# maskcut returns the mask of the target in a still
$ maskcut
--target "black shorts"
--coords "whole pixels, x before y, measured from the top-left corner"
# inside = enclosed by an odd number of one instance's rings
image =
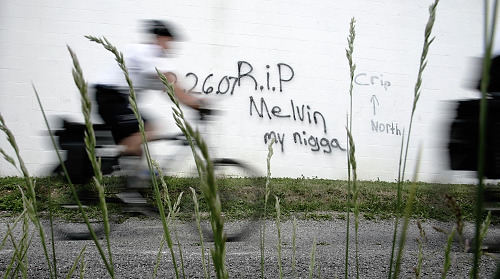
[[[124,139],[135,133],[139,132],[139,125],[136,117],[130,106],[129,99],[128,100],[129,95],[120,93],[121,92],[112,86],[100,85],[95,85],[95,96],[98,108],[98,112],[104,121],[106,125],[110,126],[114,141],[118,144]],[[145,118],[141,116],[145,124],[147,121]]]

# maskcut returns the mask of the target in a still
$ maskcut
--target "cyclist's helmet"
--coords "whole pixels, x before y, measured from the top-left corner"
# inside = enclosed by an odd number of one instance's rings
[[[158,36],[165,36],[170,37],[173,39],[177,39],[177,35],[173,33],[172,27],[168,26],[170,25],[164,21],[158,20],[148,20],[145,22],[147,34],[148,33]]]

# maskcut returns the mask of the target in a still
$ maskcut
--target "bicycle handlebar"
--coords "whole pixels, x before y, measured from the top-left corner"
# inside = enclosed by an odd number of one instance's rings
[[[202,108],[204,107],[197,109],[198,114],[199,116],[199,120],[203,121],[208,119],[206,117],[219,114],[219,111],[217,110],[206,108]]]

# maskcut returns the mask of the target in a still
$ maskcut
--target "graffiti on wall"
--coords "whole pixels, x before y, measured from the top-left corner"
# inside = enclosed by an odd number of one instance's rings
[[[355,75],[354,79],[354,83],[357,85],[362,86],[379,86],[383,87],[386,92],[391,85],[391,81],[385,80],[382,74],[378,75],[371,75],[367,73],[362,72]]]
[[[251,92],[270,93],[277,93],[286,98],[286,105],[281,105],[271,104],[262,96],[256,97],[252,95],[248,97],[249,105],[249,117],[255,119],[267,119],[273,121],[286,121],[294,123],[301,123],[319,128],[321,131],[321,135],[313,135],[303,129],[294,132],[290,135],[277,131],[272,131],[266,132],[263,136],[263,143],[268,144],[270,140],[274,138],[281,151],[285,153],[286,142],[305,148],[312,152],[320,152],[324,154],[332,154],[334,150],[346,151],[336,137],[328,136],[327,119],[323,113],[315,109],[308,104],[303,104],[286,97],[286,87],[292,82],[296,75],[292,66],[286,63],[278,63],[274,65],[265,65],[265,77],[263,82],[259,82],[253,65],[249,62],[241,60],[237,62],[236,70],[234,75],[224,75],[218,78],[212,73],[200,78],[197,74],[190,72],[185,75],[189,85],[187,91],[196,94],[234,95],[237,89],[243,86],[248,86]]]
[[[336,138],[329,139],[325,137],[327,133],[327,126],[325,117],[320,111],[312,110],[310,106],[303,104],[299,105],[295,103],[293,99],[290,99],[290,106],[286,108],[278,105],[269,106],[262,96],[257,102],[253,96],[249,96],[250,107],[249,108],[249,115],[261,118],[266,118],[270,120],[278,118],[296,122],[301,122],[310,125],[319,126],[323,133],[323,137],[316,136],[307,134],[306,131],[296,132],[293,133],[293,143],[302,146],[309,148],[311,151],[316,152],[322,151],[323,153],[330,154],[336,148],[340,150],[345,151]],[[280,145],[281,151],[284,152],[284,145],[285,133],[281,133],[273,131],[264,134],[264,143],[266,144],[273,138],[275,139],[277,144]]]
[[[369,126],[372,132],[378,134],[401,136],[403,130],[397,121],[388,120],[384,119],[378,119],[383,117],[376,114],[383,106],[379,100],[376,94],[372,94],[369,100],[372,116],[370,120]],[[372,90],[376,90],[377,87],[383,89],[384,92],[388,92],[392,84],[387,78],[384,78],[383,74],[370,74],[362,72],[355,75],[354,80],[355,84],[362,88],[365,87],[376,88]]]
[[[237,87],[241,87],[242,82],[248,81],[252,85],[251,88],[255,91],[276,91],[283,92],[284,84],[292,80],[295,74],[293,68],[287,64],[283,63],[276,64],[278,74],[276,78],[273,78],[270,72],[271,65],[266,65],[266,80],[260,86],[253,72],[254,68],[248,61],[237,61],[237,71],[236,75],[225,75],[219,78],[215,77],[213,73],[208,74],[205,78],[200,79],[197,74],[190,72],[184,76],[189,80],[187,92],[198,94],[202,94],[233,95]]]
[[[191,71],[185,75],[188,85],[187,91],[195,94],[234,95],[237,90],[244,88],[245,92],[268,93],[275,93],[284,98],[284,102],[272,103],[262,94],[248,96],[248,115],[253,119],[266,119],[272,121],[287,122],[291,125],[296,124],[303,124],[321,132],[312,133],[303,128],[288,133],[272,130],[264,133],[262,142],[267,145],[273,138],[283,154],[287,145],[295,145],[310,151],[326,154],[332,154],[335,150],[346,151],[345,145],[341,144],[337,137],[329,136],[326,115],[309,104],[301,103],[285,95],[287,87],[292,85],[293,81],[297,76],[292,66],[286,63],[278,63],[274,65],[265,65],[264,80],[259,80],[255,66],[247,61],[241,60],[236,63],[235,73],[228,75],[217,76],[212,73],[201,77]],[[372,116],[369,120],[368,126],[372,133],[383,135],[401,136],[403,128],[397,121],[385,119],[383,114],[378,113],[383,109],[384,105],[375,94],[369,94],[370,109]],[[354,77],[354,83],[361,90],[367,89],[372,92],[383,92],[388,94],[391,90],[392,82],[382,74],[359,72]]]

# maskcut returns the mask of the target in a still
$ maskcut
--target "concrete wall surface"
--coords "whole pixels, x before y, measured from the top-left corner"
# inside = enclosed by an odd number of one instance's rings
[[[352,115],[358,179],[393,181],[397,179],[401,137],[408,129],[429,6],[434,1],[384,0],[321,0],[307,1],[285,0],[181,0],[158,1],[104,0],[75,1],[71,0],[1,0],[0,5],[0,112],[16,137],[23,158],[32,175],[46,175],[57,163],[32,86],[36,86],[45,109],[51,121],[61,116],[82,119],[79,94],[71,75],[72,63],[65,45],[70,45],[78,56],[86,79],[91,83],[108,67],[115,64],[110,53],[86,39],[84,35],[105,36],[119,48],[148,39],[140,30],[140,19],[161,19],[174,23],[184,40],[175,44],[171,57],[167,59],[185,88],[199,92],[213,107],[223,111],[204,131],[214,156],[234,157],[247,161],[264,173],[266,169],[267,142],[272,136],[277,139],[271,164],[272,177],[312,177],[338,179],[347,179],[347,139],[345,127],[349,110],[349,68],[345,52],[351,17],[356,19],[356,32],[353,60],[356,65],[354,80]],[[439,2],[433,34],[436,38],[430,48],[419,100],[412,128],[405,179],[413,178],[418,150],[422,152],[417,180],[447,183],[463,183],[473,181],[474,173],[449,170],[447,143],[450,123],[453,117],[455,100],[480,96],[472,87],[478,78],[475,66],[482,53],[484,11],[480,1],[456,0]],[[170,110],[171,104],[162,92],[147,91],[143,95],[141,106],[163,132],[177,132]],[[2,160],[0,164],[0,176],[19,175],[18,171]],[[14,154],[2,135],[0,146],[8,154]],[[166,148],[157,147],[155,153],[170,153]]]

